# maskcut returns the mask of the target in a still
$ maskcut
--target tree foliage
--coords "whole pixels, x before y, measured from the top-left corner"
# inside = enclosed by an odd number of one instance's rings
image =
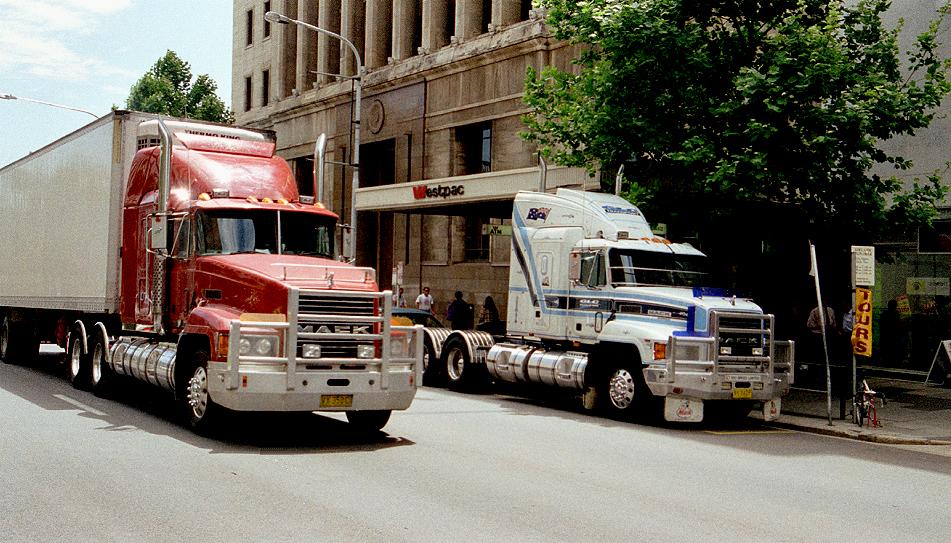
[[[938,19],[916,40],[912,50],[900,55],[897,39],[900,28],[886,28],[881,16],[891,3],[887,0],[834,1],[822,0],[730,0],[716,3],[703,0],[540,0],[548,11],[548,23],[557,37],[574,45],[579,52],[571,70],[530,70],[525,99],[534,112],[526,117],[527,137],[558,164],[608,170],[625,163],[629,199],[647,207],[680,206],[699,201],[709,210],[764,204],[793,208],[819,229],[862,238],[875,235],[889,224],[910,227],[929,222],[935,213],[935,204],[944,194],[938,174],[905,185],[894,176],[884,177],[871,172],[879,164],[906,171],[911,165],[907,159],[884,152],[880,143],[897,135],[910,135],[929,124],[950,88],[948,62],[937,53]]]
[[[207,74],[200,75],[192,82],[191,66],[170,49],[152,67],[149,71],[132,86],[126,105],[129,109],[146,112],[167,114],[171,116],[226,123],[234,123],[234,115],[221,99],[216,95],[218,84]]]

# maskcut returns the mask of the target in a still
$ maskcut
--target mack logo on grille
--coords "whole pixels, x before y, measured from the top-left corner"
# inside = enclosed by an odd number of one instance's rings
[[[737,345],[748,346],[752,347],[761,345],[760,338],[756,337],[725,337],[720,340],[721,345]]]
[[[329,325],[319,325],[314,324],[310,325],[298,325],[298,333],[326,333],[349,334],[371,334],[370,325],[331,324]]]

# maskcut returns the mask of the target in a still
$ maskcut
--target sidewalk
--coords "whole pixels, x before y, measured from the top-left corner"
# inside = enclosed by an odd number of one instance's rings
[[[951,387],[882,377],[867,377],[867,382],[872,389],[885,395],[888,404],[878,408],[878,417],[883,427],[858,427],[851,419],[851,400],[847,400],[845,420],[839,419],[840,407],[838,396],[833,395],[832,406],[832,426],[828,423],[826,391],[822,390],[795,388],[782,400],[782,417],[769,424],[803,431],[882,443],[899,444],[951,445]],[[762,414],[753,413],[753,417],[762,418]]]

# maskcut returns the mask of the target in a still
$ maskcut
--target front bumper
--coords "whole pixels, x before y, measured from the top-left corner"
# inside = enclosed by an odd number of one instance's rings
[[[208,390],[212,400],[226,408],[237,411],[339,411],[362,410],[406,410],[415,397],[417,380],[415,368],[411,366],[390,366],[387,377],[387,389],[381,389],[381,375],[379,371],[299,371],[295,374],[292,388],[288,388],[287,373],[281,370],[249,366],[243,366],[239,373],[239,386],[230,390],[227,385],[230,375],[225,362],[211,362],[209,366],[209,377]],[[327,397],[337,398],[350,396],[350,405],[322,405],[322,397],[327,404]]]

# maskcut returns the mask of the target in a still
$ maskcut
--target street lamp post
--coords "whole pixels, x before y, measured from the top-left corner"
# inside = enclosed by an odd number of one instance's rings
[[[286,24],[294,24],[337,39],[347,45],[355,57],[356,67],[356,74],[353,78],[355,85],[355,114],[352,120],[354,136],[352,156],[353,176],[351,195],[350,241],[350,259],[355,261],[356,257],[357,211],[355,206],[356,200],[356,192],[359,188],[360,140],[361,90],[361,82],[363,74],[363,66],[359,52],[356,47],[351,41],[336,33],[286,16],[273,11],[265,12],[265,20],[273,23]]]
[[[11,100],[19,100],[36,103],[53,107],[84,113],[90,115],[98,120],[99,116],[92,112],[82,109],[44,101],[35,99],[27,98],[6,93],[0,93],[0,99]]]

